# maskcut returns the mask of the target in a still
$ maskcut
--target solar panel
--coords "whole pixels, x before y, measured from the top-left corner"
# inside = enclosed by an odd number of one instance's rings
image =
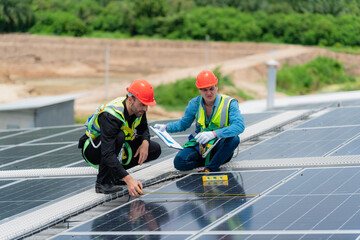
[[[0,223],[9,219],[6,218],[13,217],[16,215],[30,210],[52,201],[61,199],[71,194],[89,189],[90,185],[92,187],[95,180],[94,177],[70,178],[57,178],[49,179],[45,178],[39,179],[20,179],[13,184],[0,187]]]
[[[219,175],[226,175],[229,180],[219,181],[203,181],[203,174],[193,174],[188,176],[147,195],[118,208],[99,217],[72,229],[67,233],[62,234],[75,236],[81,233],[86,236],[97,235],[103,235],[101,233],[107,233],[102,237],[107,237],[108,235],[121,236],[125,234],[129,237],[135,237],[140,231],[142,235],[152,235],[156,232],[161,235],[159,238],[169,235],[169,231],[176,235],[196,234],[201,230],[225,215],[244,205],[248,204],[270,188],[277,186],[282,181],[298,171],[293,170],[259,171],[250,171],[227,173],[220,173],[205,175],[207,177],[213,177]]]
[[[308,157],[318,157],[323,156],[341,146],[342,144],[358,135],[360,131],[360,124],[359,126],[337,127],[329,127],[309,129],[295,129],[286,131],[270,139],[239,153],[237,157],[232,161],[266,159],[285,158]]]
[[[274,116],[280,113],[281,112],[277,112],[273,111],[275,112],[269,112],[257,113],[253,113],[243,114],[244,120],[244,122],[245,126],[249,126],[257,123]]]
[[[85,128],[83,127],[79,127],[81,128],[76,128],[69,132],[70,131],[68,131],[63,134],[41,140],[36,140],[33,142],[40,143],[45,143],[64,142],[78,142],[78,141],[83,134],[85,134]]]
[[[320,230],[322,234],[331,235],[335,230],[337,234],[348,234],[347,230],[354,230],[358,237],[360,232],[358,223],[360,219],[360,212],[358,204],[360,197],[360,167],[354,167],[350,168],[340,168],[306,169],[280,186],[274,189],[268,194],[261,197],[251,205],[251,210],[245,208],[224,221],[213,228],[212,231],[226,231],[230,223],[238,218],[242,219],[242,224],[232,229],[235,230],[251,231],[255,234],[267,233],[265,231],[279,231],[279,234],[294,233],[303,233],[298,231],[308,231],[307,234],[313,234]]]
[[[207,239],[315,239],[356,239],[359,235],[360,231],[356,224],[360,219],[357,207],[359,200],[359,166],[350,168],[282,169],[212,173],[206,176],[226,175],[229,179],[225,181],[207,181],[202,179],[203,174],[194,173],[164,187],[116,208],[59,235],[54,239],[132,239],[184,239],[188,238]],[[359,155],[359,139],[360,125],[358,121],[358,108],[340,108],[307,122],[300,127],[286,131],[276,136],[242,152],[234,160],[249,160],[283,158],[347,155]],[[84,132],[82,125],[65,127],[43,128],[0,132],[0,170],[28,169],[88,166],[77,147],[77,141]],[[88,178],[61,177],[55,178],[21,179],[8,179],[0,180],[0,224],[93,187],[96,177]],[[255,114],[243,114],[247,127],[277,115],[282,112],[267,112]],[[162,155],[154,163],[174,156],[178,151],[168,148],[157,138],[151,138],[162,145]],[[187,137],[195,128],[191,127],[187,131],[171,134],[181,145],[187,141]],[[339,116],[344,116],[339,121],[332,119]]]
[[[0,138],[2,138],[6,137],[10,135],[16,134],[27,130],[7,130],[5,131],[0,131]]]
[[[74,129],[74,128],[78,128],[80,126],[64,126],[62,127],[58,127],[38,128],[29,130],[25,132],[22,132],[19,134],[3,138],[0,139],[0,145],[12,145],[24,143],[32,140],[42,138],[42,137],[46,137],[50,135]]]
[[[360,107],[349,107],[345,108],[337,108],[321,116],[311,120],[303,124],[298,126],[297,128],[321,127],[336,126],[338,126],[360,125]]]
[[[2,149],[0,149],[0,169],[6,166],[15,164],[16,163],[20,161],[25,161],[28,159],[33,158],[46,153],[47,152],[58,149],[67,145],[59,144],[52,144],[50,145],[22,145],[14,147]]]
[[[348,143],[344,146],[334,152],[331,156],[335,156],[350,155],[360,155],[360,137],[358,137],[352,141]]]
[[[86,163],[81,166],[89,166],[82,157],[80,148],[79,150],[75,144],[63,147],[63,145],[49,145],[45,147],[51,146],[56,148],[52,151],[46,153],[46,149],[42,148],[41,149],[42,154],[28,157],[25,161],[13,162],[12,164],[0,167],[1,170],[6,170],[29,169],[36,169],[49,168],[66,167],[70,167],[78,163]],[[36,146],[37,145],[32,145],[28,147]]]

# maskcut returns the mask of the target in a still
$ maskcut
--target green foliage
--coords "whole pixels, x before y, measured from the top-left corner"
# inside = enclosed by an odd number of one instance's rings
[[[195,97],[199,95],[199,91],[195,84],[196,82],[196,78],[185,78],[177,81],[173,83],[160,85],[155,88],[155,98],[158,104],[168,110],[184,110],[190,100]],[[238,99],[240,98],[246,100],[254,99],[254,98],[246,94],[235,86],[231,79],[230,75],[225,75],[221,72],[221,68],[218,67],[212,70],[218,79],[218,87],[221,92],[231,96]],[[226,86],[231,88],[226,89]]]
[[[277,88],[293,95],[297,95],[308,94],[318,90],[325,86],[332,84],[340,84],[351,83],[355,82],[355,78],[350,76],[345,73],[343,65],[339,62],[331,58],[323,57],[317,57],[316,59],[304,65],[298,66],[290,66],[286,63],[283,67],[277,74]]]
[[[184,78],[186,79],[177,80],[176,82],[169,84],[160,85],[154,89],[155,94],[155,98],[158,104],[162,106],[167,109],[176,110],[183,110],[191,99],[199,95],[199,92],[196,86],[195,87],[196,78]]]
[[[213,41],[242,41],[282,43],[327,46],[360,46],[360,0],[214,0],[77,0],[0,0],[0,32],[25,31],[31,27],[30,32],[35,33],[80,36],[92,36],[103,35],[99,32],[108,33],[112,36],[126,36],[131,37],[142,36],[158,38],[204,40],[207,35]]]
[[[62,35],[81,36],[85,34],[87,30],[86,26],[80,19],[73,15],[69,13],[65,12],[55,12],[47,11],[40,14],[35,14],[38,20],[36,24],[30,29],[30,32],[45,33],[55,34],[58,35]]]
[[[34,22],[34,15],[31,6],[32,0],[0,0],[0,32],[26,31]]]

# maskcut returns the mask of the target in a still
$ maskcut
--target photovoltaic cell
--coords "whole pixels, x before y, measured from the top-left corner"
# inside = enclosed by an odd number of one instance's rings
[[[282,112],[264,112],[262,113],[253,113],[243,114],[244,120],[244,122],[245,126],[249,126],[257,123],[272,117],[277,115]]]
[[[19,180],[19,182],[8,187],[0,188],[0,221],[32,209],[41,205],[57,199],[61,199],[69,195],[73,195],[90,187],[92,187],[95,181],[95,177],[85,177],[81,178],[66,178],[44,179],[35,179]]]
[[[330,127],[326,128],[304,129],[288,130],[270,139],[239,153],[237,157],[233,159],[233,161],[246,160],[269,159],[284,158],[309,157],[318,157],[323,156],[329,152],[334,150],[342,144],[359,134],[360,130],[360,126],[350,126],[346,127]]]
[[[24,131],[26,130],[9,130],[5,131],[0,131],[0,138],[1,138],[14,134],[19,133]]]
[[[54,144],[50,145],[24,145],[0,150],[0,170],[3,166],[1,165],[11,163],[17,160],[18,160],[31,157],[38,154],[44,153],[47,151],[53,150],[64,146],[64,145],[57,144]]]
[[[0,187],[1,187],[10,183],[15,182],[12,180],[0,180]]]
[[[318,117],[298,126],[297,128],[321,127],[338,126],[360,125],[360,107],[350,107],[346,108],[337,108],[323,115]]]
[[[205,234],[196,239],[203,240],[217,240],[221,239],[242,240],[262,240],[266,239],[277,240],[324,240],[356,240],[359,235],[357,234],[280,234],[282,233],[276,234],[252,234],[254,235],[246,234],[234,234],[230,232],[229,234],[225,234],[221,233],[217,234]]]
[[[202,229],[228,213],[249,202],[258,195],[243,195],[261,193],[272,187],[276,186],[281,181],[297,171],[298,170],[279,170],[277,171],[248,171],[240,172],[211,174],[205,176],[211,176],[225,174],[228,176],[228,181],[222,182],[211,182],[203,181],[202,174],[193,174],[186,177],[159,190],[155,193],[151,193],[116,209],[106,214],[72,229],[70,232],[76,235],[77,232],[84,232],[94,236],[94,232],[117,232],[116,235],[120,235],[119,232],[158,231],[174,231],[178,234],[184,233],[190,231],[198,231]]]
[[[51,138],[47,138],[43,140],[37,141],[34,142],[38,143],[44,143],[63,142],[78,142],[78,141],[83,134],[85,134],[85,128],[83,127],[79,127],[79,129],[74,131],[57,136]]]
[[[34,129],[34,131],[28,131],[22,134],[21,134],[14,136],[9,136],[8,138],[4,138],[0,139],[0,145],[12,145],[24,143],[32,140],[40,138],[49,136],[53,134],[61,133],[61,132],[70,130],[76,128],[80,127],[78,126],[63,126],[65,127],[48,128]]]
[[[160,235],[148,234],[143,234],[139,235],[105,235],[68,235],[58,236],[51,239],[58,240],[66,240],[70,239],[75,240],[100,240],[98,239],[115,240],[127,239],[146,240],[183,240],[192,235],[188,235],[184,234],[179,235],[171,234],[173,235],[165,234]]]
[[[343,147],[337,150],[330,156],[334,156],[351,155],[360,155],[360,137],[359,137],[354,140],[350,142]]]
[[[360,167],[353,167],[350,168],[307,169],[268,194],[262,197],[251,205],[251,210],[246,208],[213,229],[215,231],[227,230],[227,226],[238,218],[243,219],[242,223],[231,230],[240,230],[265,231],[285,231],[289,230],[296,231],[305,230],[312,231],[321,230],[326,232],[326,230],[359,230],[360,212],[358,204],[360,200]]]
[[[21,162],[16,162],[10,165],[2,167],[1,170],[7,170],[30,169],[35,169],[52,168],[63,167],[67,165],[75,163],[81,160],[85,163],[84,166],[89,166],[82,157],[81,150],[77,148],[77,146],[73,145],[66,148],[39,156],[34,157]],[[63,145],[61,145],[54,145],[59,147]]]

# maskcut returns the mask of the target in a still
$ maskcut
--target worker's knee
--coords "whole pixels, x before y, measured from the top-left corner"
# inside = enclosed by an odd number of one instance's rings
[[[150,141],[149,150],[149,160],[153,160],[158,158],[161,154],[161,147],[159,143],[152,141]]]
[[[187,169],[185,162],[185,158],[184,160],[181,155],[180,157],[179,154],[175,156],[174,161],[174,166],[177,170],[182,171],[186,171]]]
[[[223,144],[229,148],[229,149],[234,150],[235,150],[235,148],[239,145],[240,141],[240,138],[237,136],[232,137],[226,138],[224,143],[226,144]]]

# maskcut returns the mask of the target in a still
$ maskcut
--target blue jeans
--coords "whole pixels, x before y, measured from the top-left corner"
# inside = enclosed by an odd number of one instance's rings
[[[217,143],[217,145],[211,150],[211,156],[209,164],[205,166],[205,159],[200,155],[198,151],[195,147],[191,147],[185,148],[179,152],[175,157],[174,161],[174,165],[176,169],[182,171],[186,171],[191,170],[195,168],[204,166],[210,170],[211,171],[218,171],[220,166],[226,162],[230,161],[231,158],[234,151],[240,142],[240,140],[238,136],[222,139]]]

